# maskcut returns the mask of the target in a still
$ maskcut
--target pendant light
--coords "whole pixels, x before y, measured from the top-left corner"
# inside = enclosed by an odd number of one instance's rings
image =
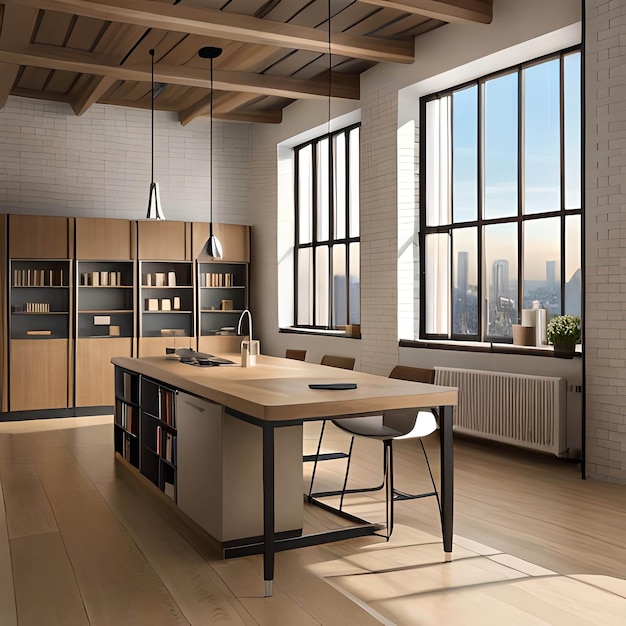
[[[148,219],[152,219],[161,220],[165,218],[161,208],[159,185],[154,179],[154,107],[155,93],[154,70],[154,65],[155,49],[150,49],[151,61],[151,178],[147,216]]]
[[[214,92],[213,83],[213,60],[221,55],[223,48],[213,47],[202,47],[198,53],[201,58],[206,58],[210,59],[210,201],[210,209],[209,238],[206,244],[207,254],[215,259],[221,259],[223,255],[222,252],[222,246],[219,240],[213,233],[213,96]]]

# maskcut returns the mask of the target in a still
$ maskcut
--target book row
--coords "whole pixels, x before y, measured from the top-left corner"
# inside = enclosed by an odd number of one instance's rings
[[[80,286],[123,286],[122,281],[122,275],[120,271],[93,271],[93,272],[80,273]]]
[[[166,273],[147,273],[143,275],[143,287],[173,287],[177,286],[176,274],[173,270]]]
[[[201,287],[228,287],[235,286],[234,275],[231,273],[213,273],[208,272],[200,274],[200,279]]]
[[[27,302],[21,305],[15,305],[11,307],[11,311],[17,313],[50,313],[50,304],[46,302]]]
[[[12,277],[13,279],[12,287],[45,287],[52,286],[57,287],[64,286],[64,274],[63,269],[14,269]]]

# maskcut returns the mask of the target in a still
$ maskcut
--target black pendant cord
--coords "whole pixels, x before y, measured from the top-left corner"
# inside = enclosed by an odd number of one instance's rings
[[[155,184],[154,183],[154,98],[155,100],[154,91],[154,64],[155,50],[151,48],[150,53],[152,58],[151,67],[151,185]]]
[[[330,134],[331,118],[331,78],[332,66],[331,31],[331,0],[328,0],[328,53],[329,57],[328,66],[328,134]]]
[[[210,60],[210,234],[212,237],[213,231],[213,219],[212,215],[213,209],[213,95],[214,91],[213,80],[213,57]]]

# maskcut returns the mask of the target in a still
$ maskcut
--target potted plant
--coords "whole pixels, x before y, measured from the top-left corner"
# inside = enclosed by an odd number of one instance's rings
[[[554,345],[554,352],[555,356],[563,358],[571,358],[574,356],[575,346],[581,339],[581,321],[579,316],[567,315],[557,315],[550,320],[547,326],[547,337],[548,343]]]

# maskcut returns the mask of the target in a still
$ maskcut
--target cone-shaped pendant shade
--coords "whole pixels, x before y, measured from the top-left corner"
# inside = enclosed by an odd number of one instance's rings
[[[160,220],[165,219],[161,206],[159,186],[154,180],[154,105],[155,93],[154,70],[154,62],[155,50],[151,48],[150,53],[152,58],[151,69],[151,180],[149,194],[148,210],[146,215],[147,219],[153,219]]]
[[[216,259],[221,259],[223,256],[222,246],[220,241],[213,233],[213,134],[213,95],[214,91],[213,84],[213,60],[221,55],[223,49],[216,47],[203,47],[198,51],[199,57],[210,59],[210,225],[209,238],[206,244],[206,250],[208,255]]]
[[[150,185],[149,199],[147,217],[149,219],[155,219],[160,220],[165,218],[161,208],[159,185],[157,182],[152,181]]]

